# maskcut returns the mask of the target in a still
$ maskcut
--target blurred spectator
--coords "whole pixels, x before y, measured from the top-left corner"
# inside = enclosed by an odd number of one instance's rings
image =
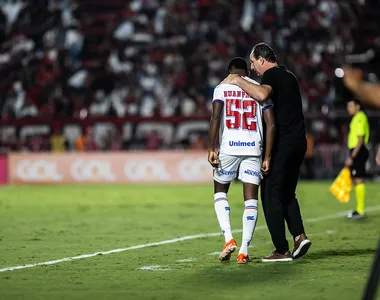
[[[159,150],[162,144],[161,138],[156,130],[153,130],[145,135],[145,149],[148,150]]]
[[[29,151],[32,152],[38,152],[45,151],[47,150],[45,140],[44,142],[44,137],[40,135],[35,135],[31,136],[28,136],[26,137],[27,141],[27,146]]]
[[[192,134],[190,137],[190,149],[195,150],[203,150],[207,149],[207,145],[208,141],[199,134]]]
[[[355,15],[355,5],[334,0],[306,1],[292,1],[276,0],[271,2],[258,0],[206,1],[135,1],[115,3],[111,5],[94,3],[90,6],[80,1],[36,0],[10,0],[2,7],[0,17],[0,35],[4,40],[0,52],[0,67],[8,68],[11,74],[21,74],[30,81],[24,93],[34,91],[34,96],[29,101],[27,113],[20,113],[22,100],[18,100],[18,105],[8,104],[1,110],[6,112],[7,118],[57,114],[79,117],[81,109],[89,109],[89,115],[115,115],[121,117],[132,114],[145,117],[182,115],[189,116],[207,116],[210,109],[208,104],[213,88],[225,77],[227,61],[234,56],[248,56],[252,45],[261,39],[273,45],[281,60],[292,70],[297,73],[304,96],[305,108],[317,112],[324,103],[333,104],[331,93],[334,76],[334,64],[340,64],[341,53],[347,53],[353,50],[354,43],[350,33]],[[22,92],[19,88],[8,92],[7,98],[22,97]],[[60,99],[65,99],[67,110],[63,114],[59,109]],[[20,81],[16,76],[9,76],[10,83]],[[136,99],[132,104],[126,99]],[[60,95],[55,94],[57,89],[61,91]]]
[[[86,130],[85,135],[80,136],[76,139],[75,144],[75,149],[78,151],[96,151],[97,149],[96,143],[95,143],[93,130],[91,127],[87,127]]]
[[[123,140],[119,130],[117,129],[112,129],[114,130],[109,130],[107,131],[105,136],[104,137],[104,143],[105,147],[104,150],[109,151],[119,151],[123,149]]]
[[[57,153],[66,151],[68,147],[68,144],[60,128],[56,128],[54,131],[54,134],[51,136],[50,141],[50,148],[52,152]]]

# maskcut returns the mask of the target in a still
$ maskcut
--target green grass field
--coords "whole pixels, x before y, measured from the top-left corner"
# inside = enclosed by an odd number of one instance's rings
[[[349,204],[340,204],[328,192],[329,183],[299,183],[298,194],[307,232],[314,243],[307,256],[289,263],[261,263],[260,258],[273,250],[261,210],[260,216],[250,252],[253,262],[247,265],[237,265],[235,259],[229,263],[220,263],[215,252],[220,251],[225,241],[221,235],[192,239],[104,255],[10,271],[0,272],[0,299],[199,299],[360,299],[369,272],[380,231],[380,186],[374,183],[368,185],[367,194],[368,219],[360,221],[349,221],[338,215],[354,207],[353,199]],[[194,186],[108,186],[6,187],[0,188],[0,269],[28,264],[32,264],[85,254],[163,241],[185,236],[220,232],[213,207],[213,194],[211,185]],[[241,217],[243,210],[240,184],[233,184],[230,193],[231,216],[233,229],[241,229]],[[161,266],[154,270],[141,270],[150,266]],[[241,236],[240,231],[233,236],[240,242]]]

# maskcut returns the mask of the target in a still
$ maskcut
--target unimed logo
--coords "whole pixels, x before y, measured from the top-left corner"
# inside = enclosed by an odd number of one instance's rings
[[[39,181],[54,181],[59,182],[63,180],[62,175],[58,172],[56,162],[41,160],[37,160],[25,159],[20,161],[17,165],[16,170],[17,177],[18,177],[24,181],[28,182]]]
[[[113,172],[111,164],[107,161],[99,160],[75,160],[72,164],[70,169],[71,175],[75,180],[80,182],[87,181],[104,181],[111,182],[116,181],[116,177]]]
[[[234,147],[254,147],[255,145],[255,141],[249,142],[233,141],[229,141],[229,146]]]

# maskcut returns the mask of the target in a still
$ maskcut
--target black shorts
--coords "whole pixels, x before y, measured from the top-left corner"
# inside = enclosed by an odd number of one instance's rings
[[[355,178],[362,178],[366,177],[366,172],[365,165],[367,161],[369,156],[369,152],[367,148],[364,146],[362,146],[354,160],[352,165],[350,168],[351,176]],[[351,155],[354,149],[350,149],[350,153]]]

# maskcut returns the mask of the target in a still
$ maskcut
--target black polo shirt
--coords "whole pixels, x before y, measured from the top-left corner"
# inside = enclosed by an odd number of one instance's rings
[[[277,132],[277,141],[286,144],[292,144],[296,142],[306,142],[305,135],[304,115],[303,115],[301,95],[299,85],[295,75],[283,66],[277,66],[267,70],[263,75],[261,83],[263,85],[267,85],[271,86],[273,90],[271,96],[274,106],[274,110]]]

